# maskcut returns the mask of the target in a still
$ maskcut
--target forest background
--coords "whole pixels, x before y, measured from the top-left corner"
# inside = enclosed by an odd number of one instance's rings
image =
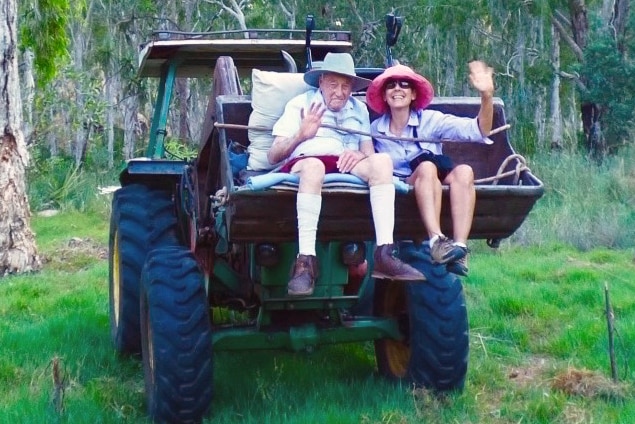
[[[28,197],[32,210],[86,208],[95,195],[95,186],[113,184],[125,160],[144,155],[156,81],[136,77],[138,51],[154,30],[213,31],[253,28],[303,28],[307,14],[315,15],[317,28],[351,30],[357,66],[382,66],[385,61],[386,14],[404,17],[401,35],[392,50],[394,59],[411,66],[431,80],[438,96],[474,95],[467,81],[467,62],[481,58],[495,68],[496,94],[504,100],[510,139],[517,152],[527,157],[534,172],[546,182],[547,196],[537,205],[551,213],[539,213],[520,229],[515,239],[528,243],[545,241],[545,237],[586,249],[596,246],[631,248],[635,239],[635,188],[633,116],[635,112],[635,17],[629,0],[407,0],[402,2],[341,0],[324,2],[244,0],[123,1],[107,0],[26,0],[18,3],[18,61],[23,114],[23,131],[31,159],[27,169]],[[211,81],[176,79],[175,104],[170,110],[167,145],[170,152],[196,152],[211,85]]]
[[[152,106],[152,82],[135,77],[139,46],[149,39],[152,30],[217,31],[245,28],[303,28],[306,14],[315,14],[317,29],[350,29],[354,39],[354,55],[358,66],[383,66],[385,59],[385,14],[392,13],[405,19],[400,37],[392,52],[395,58],[430,78],[438,95],[474,95],[467,82],[467,62],[476,58],[487,61],[496,71],[497,95],[505,101],[514,147],[525,156],[553,150],[584,151],[602,159],[632,141],[630,130],[635,109],[635,20],[627,0],[492,0],[478,1],[446,0],[410,0],[398,2],[345,0],[322,2],[295,0],[272,1],[258,0],[175,0],[155,1],[79,0],[30,0],[18,2],[21,92],[24,110],[24,134],[40,174],[52,171],[50,167],[103,171],[118,167],[124,160],[143,154]],[[196,146],[210,89],[205,83],[181,78],[177,82],[177,107],[170,110],[170,139],[177,143]],[[41,161],[56,157],[44,167]]]

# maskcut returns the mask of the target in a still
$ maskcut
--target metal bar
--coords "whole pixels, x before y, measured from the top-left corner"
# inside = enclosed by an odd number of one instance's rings
[[[154,144],[152,144],[152,150],[149,145],[148,152],[150,157],[156,159],[163,158],[165,153],[164,144],[167,133],[167,119],[171,97],[173,90],[174,82],[176,78],[176,71],[180,60],[176,59],[171,59],[167,65],[167,69],[162,74],[161,80],[162,84],[160,90],[162,93],[161,97],[157,98],[157,104],[158,108],[155,108],[155,114],[154,118],[157,122],[155,127],[154,120],[152,126],[155,128],[151,135],[154,139]]]
[[[208,36],[225,36],[229,34],[261,33],[276,33],[289,34],[306,35],[306,30],[286,29],[247,29],[245,30],[231,30],[223,31],[201,32],[173,31],[175,30],[159,30],[153,31],[152,35],[169,34],[197,37]],[[345,35],[350,37],[351,31],[335,30],[312,30],[312,34],[329,35]]]
[[[146,157],[151,157],[155,149],[157,132],[159,124],[159,120],[161,115],[160,107],[155,107],[150,129],[149,138],[149,142],[146,153]],[[154,104],[158,105],[163,104],[163,100],[165,93],[166,74],[162,72],[160,79],[158,89],[157,97]]]
[[[237,350],[286,349],[293,351],[312,351],[317,347],[324,345],[343,343],[368,341],[383,338],[389,338],[398,340],[403,337],[399,330],[397,320],[388,318],[381,318],[366,317],[358,319],[346,321],[344,325],[328,328],[320,328],[312,323],[279,331],[270,331],[266,328],[257,329],[253,327],[236,327],[225,329],[218,329],[212,333],[213,345],[216,351]]]
[[[449,139],[435,140],[431,140],[409,137],[397,137],[380,134],[374,134],[366,132],[328,124],[321,124],[320,126],[324,128],[333,129],[339,131],[362,135],[368,136],[372,138],[378,138],[397,141],[407,141],[431,143],[444,143],[454,141]],[[226,124],[217,122],[213,125],[218,128],[233,129],[244,129],[248,130],[268,132],[272,131],[272,128],[257,126],[252,126],[237,124]],[[489,134],[490,136],[508,129],[512,126],[507,124],[492,130]]]

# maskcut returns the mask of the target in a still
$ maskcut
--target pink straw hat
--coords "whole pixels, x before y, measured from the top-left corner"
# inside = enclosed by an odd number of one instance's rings
[[[404,65],[395,65],[387,69],[373,80],[366,92],[366,102],[374,111],[382,114],[388,112],[389,108],[384,99],[384,88],[386,83],[390,80],[405,80],[411,82],[416,93],[416,97],[411,106],[414,109],[422,109],[428,106],[434,97],[434,90],[430,82],[409,67]]]

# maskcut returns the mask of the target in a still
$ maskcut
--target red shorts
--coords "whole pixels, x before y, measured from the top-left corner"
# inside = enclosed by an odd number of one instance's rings
[[[322,156],[300,156],[293,159],[288,162],[280,168],[278,172],[286,173],[290,173],[292,168],[295,163],[303,159],[310,157],[316,158],[320,160],[324,163],[325,167],[325,173],[338,173],[339,171],[337,163],[339,156],[329,155]]]

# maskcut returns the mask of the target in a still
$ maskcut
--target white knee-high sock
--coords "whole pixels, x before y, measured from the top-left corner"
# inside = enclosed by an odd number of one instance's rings
[[[315,243],[316,245],[316,235],[318,222],[321,209],[321,203],[322,199],[320,195],[305,193],[298,193],[296,201],[298,228],[299,254],[316,256]]]
[[[383,184],[370,187],[370,200],[376,236],[376,241],[378,246],[393,243],[393,235],[395,218],[394,214],[395,208],[395,189],[394,184]]]

